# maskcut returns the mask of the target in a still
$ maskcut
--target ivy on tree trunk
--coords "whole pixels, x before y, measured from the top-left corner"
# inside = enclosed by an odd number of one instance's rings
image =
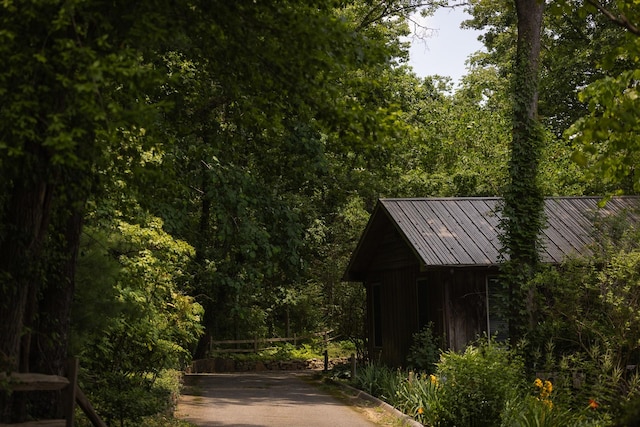
[[[538,73],[544,0],[515,0],[518,20],[518,35],[515,68],[513,74],[513,124],[509,173],[510,181],[504,197],[502,228],[503,250],[506,261],[504,268],[504,274],[508,291],[508,306],[509,330],[512,340],[519,340],[534,323],[533,291],[526,286],[535,271],[539,260],[540,233],[544,223],[544,197],[538,179],[540,158],[544,143],[542,129],[537,116],[538,94]]]

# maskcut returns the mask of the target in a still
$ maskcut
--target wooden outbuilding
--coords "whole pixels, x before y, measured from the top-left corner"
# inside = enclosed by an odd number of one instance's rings
[[[412,198],[408,199],[380,199],[352,256],[343,280],[362,283],[366,287],[367,301],[367,324],[369,353],[372,358],[394,366],[405,365],[413,334],[432,321],[435,335],[444,337],[446,348],[460,350],[483,333],[506,335],[506,324],[492,308],[495,297],[500,288],[498,281],[500,258],[499,226],[501,198]],[[595,219],[636,211],[640,205],[640,197],[613,198],[600,208],[601,197],[558,197],[545,199],[546,227],[543,234],[542,261],[548,263],[560,263],[569,255],[588,256],[594,240]]]

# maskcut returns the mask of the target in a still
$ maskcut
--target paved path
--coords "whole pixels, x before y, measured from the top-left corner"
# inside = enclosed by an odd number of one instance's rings
[[[364,415],[303,380],[301,376],[306,374],[286,372],[259,373],[201,374],[185,375],[185,387],[177,409],[177,416],[200,426],[233,426],[248,427],[252,426],[351,427],[371,427],[376,425],[366,419]]]

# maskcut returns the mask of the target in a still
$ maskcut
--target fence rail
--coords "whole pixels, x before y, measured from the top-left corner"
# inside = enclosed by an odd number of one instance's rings
[[[232,340],[211,340],[209,344],[209,353],[244,353],[257,352],[266,348],[263,345],[282,342],[293,342],[293,344],[297,346],[297,342],[302,340],[317,337],[323,337],[325,345],[336,337],[332,338],[328,335],[334,331],[332,330],[318,332],[299,336],[298,337],[295,333],[293,337],[281,337],[267,338],[255,337],[254,339]],[[246,345],[249,344],[253,344],[252,348],[219,348],[220,346],[241,345]]]
[[[12,373],[8,375],[0,372],[0,383],[6,383],[12,391],[61,391],[61,397],[58,412],[59,419],[33,421],[14,424],[0,424],[0,427],[74,427],[75,406],[76,402],[95,427],[106,427],[106,425],[95,412],[91,404],[77,384],[78,358],[70,358],[66,364],[66,376],[50,375],[34,373]]]

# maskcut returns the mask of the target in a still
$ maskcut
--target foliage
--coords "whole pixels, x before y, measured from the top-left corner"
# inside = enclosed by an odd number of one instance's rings
[[[544,224],[544,197],[540,183],[540,163],[544,144],[544,134],[538,115],[539,60],[541,45],[542,18],[545,3],[534,0],[516,0],[517,24],[517,47],[513,69],[512,83],[513,107],[512,136],[510,148],[509,169],[509,180],[504,195],[500,225],[501,254],[505,262],[502,271],[505,285],[508,289],[509,309],[507,313],[510,337],[517,342],[533,325],[532,317],[535,309],[531,303],[531,290],[526,288],[526,284],[538,267],[539,260],[540,238]]]
[[[444,409],[441,402],[439,380],[435,375],[427,375],[426,373],[416,374],[412,371],[395,370],[382,365],[369,364],[357,370],[356,377],[352,381],[354,385],[372,395],[379,397],[409,416],[426,425],[439,425]]]
[[[0,71],[0,93],[2,97],[0,132],[0,254],[0,290],[2,296],[0,352],[5,353],[15,366],[20,359],[54,372],[66,350],[70,301],[73,296],[73,277],[84,206],[95,180],[94,169],[106,148],[118,141],[118,130],[149,124],[157,111],[147,104],[141,93],[158,83],[156,69],[147,66],[145,54],[168,34],[170,26],[163,22],[163,12],[171,15],[177,11],[170,7],[150,10],[149,1],[132,6],[125,2],[69,2],[55,1],[17,5],[9,1],[0,4],[0,55],[3,63],[11,64]],[[52,343],[33,355],[23,354],[19,343],[25,328],[33,329],[36,321],[43,323],[44,318],[50,327],[37,327]],[[28,308],[27,295],[52,294],[56,297]]]
[[[399,370],[371,363],[358,368],[356,372],[356,377],[352,379],[355,386],[370,394],[381,398],[391,403],[395,397],[400,383],[403,381],[403,372]]]
[[[276,347],[274,351],[262,354],[270,356],[276,360],[306,360],[314,358],[320,358],[322,354],[317,347],[307,344],[303,344],[300,346],[295,346],[289,343],[285,343]]]
[[[629,192],[638,192],[640,188],[640,177],[635,166],[638,160],[637,154],[640,150],[640,129],[637,118],[638,81],[640,81],[640,69],[638,65],[638,54],[640,50],[640,37],[634,37],[625,50],[618,50],[618,54],[634,62],[635,69],[622,72],[615,76],[608,76],[591,84],[580,93],[580,99],[586,102],[588,107],[588,114],[576,121],[572,127],[567,130],[567,135],[572,141],[576,149],[574,160],[587,169],[592,179],[601,178],[606,186]]]
[[[151,392],[145,391],[141,397],[144,398],[145,406],[149,406],[149,411],[152,415],[142,417],[137,419],[133,422],[129,419],[123,419],[121,425],[130,425],[146,427],[189,427],[193,424],[176,419],[173,416],[178,397],[181,391],[182,372],[174,370],[167,370],[162,372],[158,378],[152,386]],[[80,427],[90,427],[92,424],[80,410],[76,410],[76,425]],[[132,397],[129,390],[124,393],[128,398]],[[130,403],[124,402],[126,408]]]
[[[168,416],[157,415],[159,416],[146,417],[141,420],[140,427],[195,427],[196,425],[192,423],[179,419]]]
[[[638,281],[640,266],[638,250],[637,228],[626,226],[626,214],[622,216],[600,220],[597,233],[598,245],[593,247],[593,257],[569,260],[558,268],[549,269],[538,274],[535,279],[535,285],[539,290],[537,306],[541,308],[541,315],[536,334],[530,336],[532,348],[545,349],[534,351],[535,369],[547,372],[556,372],[554,382],[564,406],[570,408],[582,408],[594,400],[599,408],[591,413],[615,418],[628,411],[639,393],[637,372],[626,368],[638,364],[640,335]]]
[[[436,375],[423,373],[415,376],[410,371],[409,378],[405,381],[401,382],[396,392],[395,405],[402,412],[413,417],[417,421],[425,425],[434,426],[439,425],[441,421],[441,417],[444,411],[440,398],[439,389],[439,381]]]
[[[610,419],[605,417],[594,416],[594,411],[597,407],[593,401],[584,407],[573,407],[569,409],[563,406],[563,402],[558,397],[558,391],[550,380],[543,380],[536,378],[529,392],[507,402],[502,417],[501,427],[511,426],[528,427],[537,426],[541,427],[582,426],[594,426],[609,425]]]
[[[436,364],[440,357],[440,353],[442,346],[441,340],[436,339],[433,335],[433,324],[430,322],[419,331],[413,334],[413,341],[411,345],[407,359],[410,368],[425,372],[429,374],[435,372]]]
[[[495,420],[499,419],[509,400],[519,398],[525,376],[523,361],[514,350],[510,350],[500,344],[485,339],[469,346],[462,354],[451,351],[443,353],[437,367],[435,374],[429,375],[425,373],[417,375],[410,371],[403,371],[373,364],[362,367],[357,372],[354,384],[361,389],[384,400],[420,421],[432,425],[495,425]]]
[[[588,21],[595,21],[591,16],[596,16],[599,21],[608,21],[610,32],[616,34],[615,43],[608,43],[611,48],[602,50],[603,55],[593,62],[596,67],[595,78],[590,81],[588,85],[581,85],[578,98],[585,106],[585,114],[577,118],[565,133],[575,147],[574,160],[586,169],[590,180],[601,180],[607,191],[637,192],[640,188],[640,180],[635,166],[639,147],[637,108],[639,65],[640,39],[637,25],[640,20],[640,15],[632,3],[624,1],[601,2],[589,1],[577,7],[578,16],[586,17]],[[562,1],[553,7],[557,15],[564,14],[569,6]]]
[[[93,228],[87,228],[87,235],[91,237],[80,262],[74,326],[76,351],[82,361],[84,388],[101,415],[123,425],[164,410],[178,390],[175,375],[166,369],[180,368],[190,359],[190,350],[202,331],[200,323],[203,308],[183,292],[188,279],[184,271],[194,250],[184,242],[175,240],[162,230],[162,222],[155,217],[142,218],[141,224],[131,224],[121,221],[114,224],[108,235],[91,234]],[[98,272],[102,274],[97,281],[92,280]]]
[[[517,398],[507,402],[502,417],[501,426],[506,427],[540,427],[587,426],[592,425],[582,420],[577,420],[571,412],[567,410],[562,410],[550,403],[550,400],[541,400],[536,396],[527,395],[527,396]],[[600,424],[593,424],[594,426]]]
[[[522,360],[515,351],[495,342],[488,342],[486,339],[468,347],[462,354],[451,351],[443,353],[437,367],[436,375],[440,382],[439,401],[444,411],[442,415],[442,424],[447,425],[460,425],[491,426],[499,419],[507,401],[517,395],[521,387],[524,376],[524,366]]]

